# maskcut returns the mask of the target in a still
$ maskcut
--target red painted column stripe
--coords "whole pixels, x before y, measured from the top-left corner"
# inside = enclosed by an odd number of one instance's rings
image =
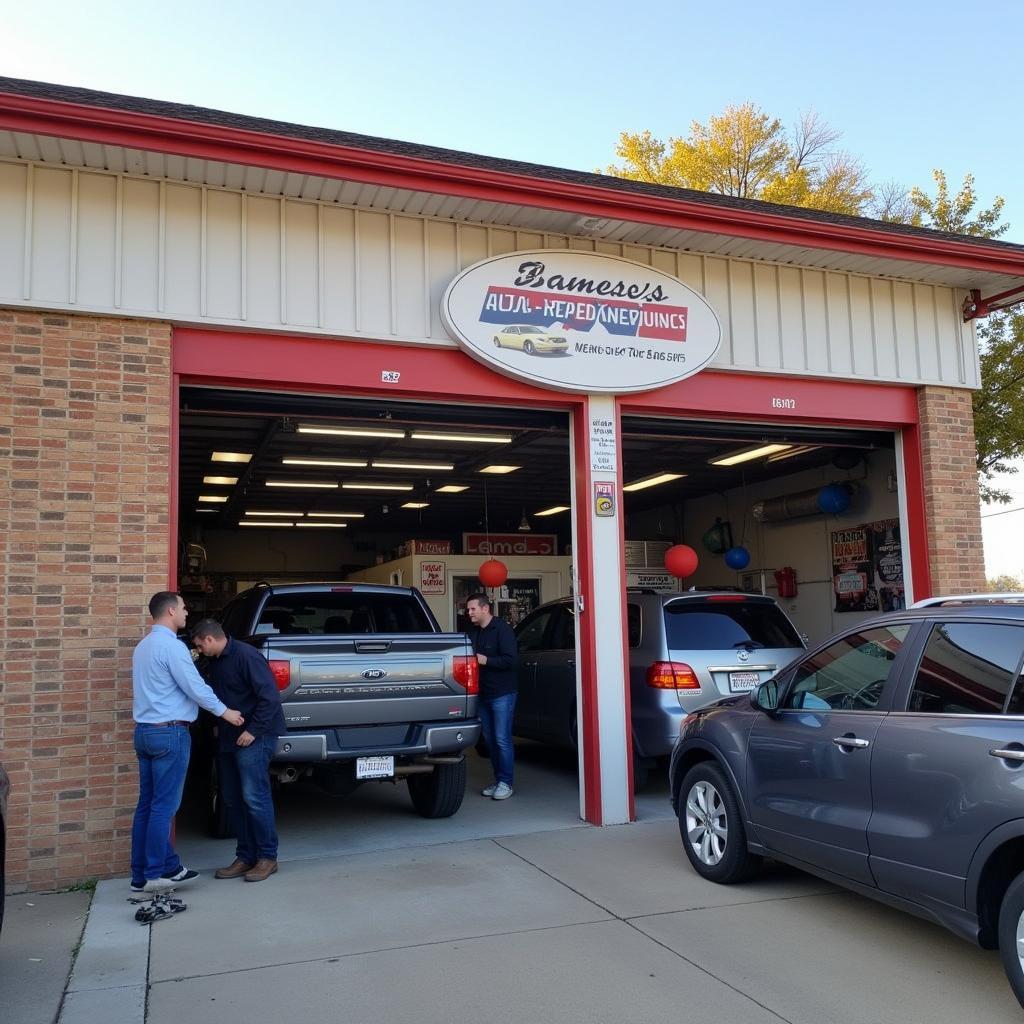
[[[575,554],[580,597],[584,600],[584,613],[578,617],[578,627],[582,705],[578,710],[577,726],[582,736],[584,756],[583,773],[584,819],[595,825],[603,825],[599,715],[597,692],[598,665],[596,646],[596,632],[594,616],[588,610],[595,588],[592,558],[593,534],[589,504],[591,485],[589,450],[589,405],[585,403],[573,410],[572,424],[575,465],[575,489],[573,500],[578,550]]]
[[[907,527],[912,569],[913,596],[916,601],[933,595],[931,579],[925,498],[925,492],[920,427],[916,424],[903,427],[902,433],[904,481],[906,489]]]

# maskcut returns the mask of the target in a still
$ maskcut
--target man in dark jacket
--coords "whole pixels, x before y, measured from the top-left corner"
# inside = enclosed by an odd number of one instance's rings
[[[209,659],[207,679],[213,691],[223,699],[230,693],[232,707],[237,707],[245,717],[244,728],[221,723],[218,734],[218,775],[221,797],[237,836],[236,857],[232,865],[214,872],[217,879],[244,877],[247,882],[263,881],[277,871],[278,842],[269,774],[269,763],[275,751],[278,738],[286,729],[279,692],[273,675],[265,659],[255,648],[227,637],[219,623],[205,618],[194,627],[192,635],[198,650]]]
[[[513,794],[514,752],[512,737],[512,724],[518,686],[518,648],[514,632],[507,622],[492,616],[490,598],[482,592],[471,595],[467,602],[467,613],[472,625],[469,632],[479,664],[480,686],[479,704],[483,735],[490,753],[495,782],[481,791],[483,796],[503,801]]]

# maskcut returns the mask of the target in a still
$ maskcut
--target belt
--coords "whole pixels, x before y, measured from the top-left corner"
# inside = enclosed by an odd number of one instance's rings
[[[165,727],[170,726],[180,726],[189,727],[193,723],[183,720],[174,720],[176,721],[149,723],[138,723],[147,726]]]

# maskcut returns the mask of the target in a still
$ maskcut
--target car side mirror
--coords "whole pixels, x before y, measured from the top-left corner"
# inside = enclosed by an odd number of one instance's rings
[[[778,710],[779,700],[778,684],[773,680],[768,680],[751,691],[751,705],[760,710],[771,713]]]

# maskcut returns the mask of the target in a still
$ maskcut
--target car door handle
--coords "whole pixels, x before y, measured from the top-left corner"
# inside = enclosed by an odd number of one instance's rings
[[[844,736],[833,737],[833,743],[838,746],[849,749],[862,749],[868,747],[870,741],[852,736]]]
[[[1018,762],[1024,762],[1024,749],[993,749],[989,751],[990,756]]]

